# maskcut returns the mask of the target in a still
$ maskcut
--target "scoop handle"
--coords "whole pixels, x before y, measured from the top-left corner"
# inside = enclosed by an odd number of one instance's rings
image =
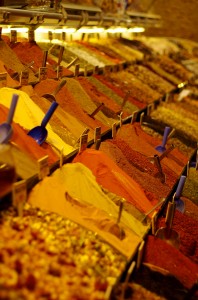
[[[12,121],[16,107],[18,101],[19,95],[17,94],[13,94],[12,99],[11,105],[9,111],[7,119],[7,123],[10,124],[12,123]]]
[[[43,127],[45,127],[49,121],[51,117],[56,109],[58,105],[59,104],[55,101],[53,101],[49,109],[43,119],[41,125]]]
[[[167,140],[169,134],[171,130],[171,128],[166,126],[164,132],[162,143],[162,145],[160,146],[165,147]]]
[[[175,198],[178,199],[181,195],[186,179],[186,176],[183,176],[183,174],[180,178],[177,188],[175,194]]]
[[[64,47],[62,46],[60,46],[60,50],[58,60],[57,66],[59,66],[62,60],[64,51]]]
[[[43,54],[43,56],[42,67],[46,67],[47,58],[48,54],[48,50],[45,50]]]
[[[66,83],[66,80],[65,79],[61,80],[61,81],[57,86],[52,94],[53,96],[57,96],[56,95],[62,88]]]

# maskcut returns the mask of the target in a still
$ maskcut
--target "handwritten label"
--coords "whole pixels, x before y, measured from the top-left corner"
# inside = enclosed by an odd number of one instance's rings
[[[80,139],[80,145],[79,152],[81,152],[85,150],[86,150],[88,141],[88,134],[83,134]]]
[[[75,77],[78,77],[79,75],[80,64],[76,64],[75,67]]]
[[[131,123],[132,124],[134,124],[136,122],[137,118],[138,111],[136,111],[132,114]]]
[[[96,144],[96,141],[101,139],[101,127],[96,127],[94,133],[94,141]]]
[[[116,136],[116,131],[117,133],[116,127],[116,123],[113,123],[112,128],[112,138],[114,139]]]
[[[39,81],[45,80],[47,77],[47,67],[40,67],[39,70]]]
[[[0,87],[4,87],[7,86],[7,72],[3,72],[5,73],[0,73]]]
[[[39,175],[38,173],[38,175],[40,180],[41,180],[47,176],[49,175],[49,169],[48,160],[48,156],[46,156],[38,160]]]
[[[24,180],[22,180],[13,184],[12,192],[12,196],[13,206],[17,208],[18,214],[21,218],[23,215],[23,208],[27,198],[27,192],[26,181]]]
[[[60,78],[62,78],[63,74],[63,66],[58,66],[57,69],[57,76],[58,80]]]
[[[9,31],[11,32],[11,43],[16,43],[17,41],[17,32],[18,31],[14,30]]]
[[[29,71],[22,71],[20,75],[20,84],[21,86],[28,85],[29,79]]]
[[[28,33],[28,36],[29,42],[34,42],[35,40],[35,33],[33,29],[30,29]]]

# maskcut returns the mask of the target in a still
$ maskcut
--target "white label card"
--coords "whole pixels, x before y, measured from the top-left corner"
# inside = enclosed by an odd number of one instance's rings
[[[48,160],[48,156],[46,156],[38,160],[39,175],[39,179],[41,180],[47,176],[49,175],[49,169]]]
[[[80,147],[79,152],[81,152],[85,150],[86,150],[88,141],[88,134],[83,134],[80,139]]]

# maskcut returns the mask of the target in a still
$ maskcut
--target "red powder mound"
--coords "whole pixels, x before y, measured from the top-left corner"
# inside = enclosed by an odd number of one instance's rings
[[[125,198],[125,199],[131,203],[138,209],[144,212],[149,211],[152,207],[150,202],[145,195],[143,191],[137,182],[136,182],[131,178],[114,163],[106,154],[101,151],[99,151],[92,149],[87,149],[80,153],[74,158],[73,162],[81,162],[91,170],[96,178],[97,182],[102,186],[107,189],[111,192]]]
[[[96,75],[93,76],[115,92],[118,95],[123,98],[124,98],[126,94],[126,90],[125,89],[121,89],[118,85],[117,87],[112,81],[111,83],[111,79],[106,76]],[[139,101],[132,96],[129,96],[128,99],[128,101],[132,103],[134,105],[141,109],[146,107],[146,104]]]
[[[155,154],[161,155],[155,148],[156,146],[161,145],[162,141],[158,138],[150,136],[150,135],[143,131],[140,124],[138,123],[134,123],[136,124],[128,124],[121,127],[117,135],[117,137],[125,141],[131,148],[140,153],[146,156],[152,156]],[[168,156],[161,161],[162,167],[164,165],[171,169],[173,171],[178,175],[180,175],[183,170],[184,166],[187,164],[188,158],[184,155],[177,149],[175,148]]]
[[[45,143],[41,146],[38,145],[34,139],[27,135],[27,131],[24,130],[19,124],[12,122],[13,131],[13,135],[11,139],[12,142],[16,143],[19,148],[23,151],[31,156],[36,160],[37,160],[47,155],[49,156],[48,162],[51,164],[55,163],[58,159],[58,157],[47,143]],[[8,113],[8,109],[2,105],[0,105],[0,123],[4,123],[7,118]]]
[[[198,225],[197,220],[186,215],[176,210],[175,213],[173,223],[173,229],[177,231],[179,234],[181,243],[179,249],[183,254],[187,256],[195,262],[198,263],[198,242],[197,244],[198,238]],[[160,218],[158,221],[157,227],[165,227],[165,218]]]
[[[186,288],[190,288],[195,283],[198,278],[198,265],[195,264],[178,250],[162,240],[152,236],[148,236],[146,243],[145,248],[143,259],[143,262],[149,263],[155,265],[164,269],[168,271],[172,274],[179,279]]]
[[[60,90],[56,96],[56,99],[59,104],[64,110],[83,122],[93,129],[96,127],[101,127],[102,131],[104,131],[108,129],[108,127],[104,125],[99,121],[90,117],[80,106],[75,99],[72,94],[67,88],[67,85]],[[47,79],[47,80],[42,81],[36,85],[34,89],[37,94],[41,97],[43,95],[47,93],[52,93],[55,89],[59,83],[55,80],[51,79]]]
[[[34,65],[33,66],[36,72],[38,71],[39,67],[43,66],[42,65],[43,57],[43,51],[36,43],[24,42],[18,42],[10,46],[19,58],[23,64],[28,64],[32,61],[34,61]],[[56,71],[52,68],[55,67],[57,63],[52,59],[48,57],[46,66],[48,67],[47,74],[48,78],[56,78]],[[65,68],[63,68],[63,76],[67,76],[73,74],[70,70],[68,70]]]

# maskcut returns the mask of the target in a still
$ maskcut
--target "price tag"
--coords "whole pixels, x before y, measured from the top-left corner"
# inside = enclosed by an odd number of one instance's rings
[[[85,65],[84,70],[84,76],[87,77],[87,71],[88,73],[87,66],[88,65]]]
[[[141,265],[143,254],[145,242],[143,241],[142,241],[138,249],[137,260],[136,268],[137,268],[138,270]]]
[[[154,103],[150,104],[147,106],[147,116],[150,116],[151,113],[154,109]]]
[[[144,117],[144,116],[145,115],[143,111],[140,115],[140,125],[142,125]]]
[[[113,123],[112,128],[112,138],[114,139],[116,136],[116,131],[117,133],[116,127],[116,123]]]
[[[47,67],[40,67],[39,70],[39,81],[45,80],[47,77]]]
[[[81,152],[85,150],[86,150],[88,141],[88,134],[83,134],[80,139],[80,145],[79,152]]]
[[[62,78],[63,74],[63,66],[58,66],[57,69],[57,76],[58,80],[60,78]]]
[[[191,91],[187,89],[183,89],[179,94],[177,101],[182,101],[183,99],[184,98],[191,94]]]
[[[21,86],[28,85],[29,79],[29,71],[22,71],[20,75],[20,84]]]
[[[80,64],[76,64],[75,67],[75,77],[78,77],[79,75]]]
[[[35,42],[35,33],[33,29],[30,29],[28,33],[28,39],[30,43],[33,42]]]
[[[27,192],[26,181],[24,180],[22,180],[13,184],[12,192],[13,206],[17,208],[18,214],[21,218],[23,215],[23,208],[27,198]]]
[[[53,32],[52,31],[48,31],[48,38],[51,42],[53,39]]]
[[[49,169],[48,160],[48,156],[46,156],[38,160],[39,175],[39,179],[41,180],[47,176],[49,175]]]
[[[17,41],[17,32],[18,31],[14,30],[9,31],[11,32],[11,43],[16,43]]]
[[[7,72],[3,72],[5,73],[0,73],[0,88],[3,87],[7,86]]]
[[[132,124],[134,124],[136,122],[137,118],[138,111],[136,111],[132,114],[131,123]]]
[[[94,143],[96,143],[96,141],[101,139],[101,127],[96,127],[94,133]]]
[[[119,116],[120,122],[120,128],[122,125],[123,121],[122,117],[123,113],[122,111]]]

